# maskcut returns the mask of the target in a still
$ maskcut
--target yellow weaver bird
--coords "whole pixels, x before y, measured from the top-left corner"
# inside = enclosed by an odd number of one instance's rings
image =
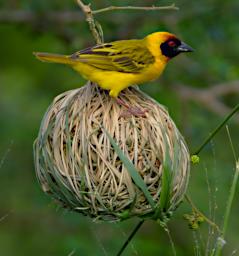
[[[60,63],[69,65],[78,72],[86,79],[96,83],[102,88],[109,91],[110,96],[116,98],[122,90],[132,85],[139,84],[154,80],[159,77],[169,60],[174,57],[183,52],[190,52],[194,50],[191,47],[185,44],[174,35],[167,32],[157,32],[149,35],[142,39],[134,40],[126,40],[116,41],[109,43],[105,43],[84,49],[71,55],[61,55],[48,53],[36,52],[34,53],[37,58],[43,61]]]

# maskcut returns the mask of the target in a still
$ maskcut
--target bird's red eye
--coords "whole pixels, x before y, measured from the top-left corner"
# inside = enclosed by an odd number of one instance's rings
[[[171,47],[175,47],[176,45],[176,43],[172,40],[168,42],[168,45]]]

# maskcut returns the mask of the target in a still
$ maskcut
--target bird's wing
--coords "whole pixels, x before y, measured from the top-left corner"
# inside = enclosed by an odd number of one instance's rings
[[[84,50],[77,52],[70,56],[71,59],[77,61],[86,63],[91,66],[95,67],[99,69],[110,71],[114,71],[126,73],[138,73],[140,72],[154,62],[154,57],[143,43],[141,41],[143,40],[127,40],[123,41],[118,41],[110,43],[107,43],[88,48]]]

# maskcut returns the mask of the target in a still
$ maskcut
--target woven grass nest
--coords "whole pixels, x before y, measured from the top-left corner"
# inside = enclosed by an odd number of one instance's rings
[[[34,145],[35,164],[37,176],[44,192],[48,193],[64,207],[91,217],[97,220],[117,221],[136,216],[143,218],[163,219],[171,214],[181,202],[187,188],[190,166],[189,153],[185,142],[165,108],[135,87],[128,88],[120,94],[120,98],[128,104],[149,110],[145,117],[127,116],[121,115],[125,110],[124,106],[119,105],[104,91],[94,84],[88,83],[84,87],[66,92],[56,97],[46,112],[41,124],[39,134]]]

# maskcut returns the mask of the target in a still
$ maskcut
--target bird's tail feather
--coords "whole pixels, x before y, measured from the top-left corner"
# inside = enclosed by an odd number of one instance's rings
[[[65,64],[67,64],[71,65],[75,63],[76,62],[72,59],[71,59],[69,55],[65,55],[55,54],[40,52],[33,52],[33,53],[36,57],[38,59],[42,61],[49,62]]]

